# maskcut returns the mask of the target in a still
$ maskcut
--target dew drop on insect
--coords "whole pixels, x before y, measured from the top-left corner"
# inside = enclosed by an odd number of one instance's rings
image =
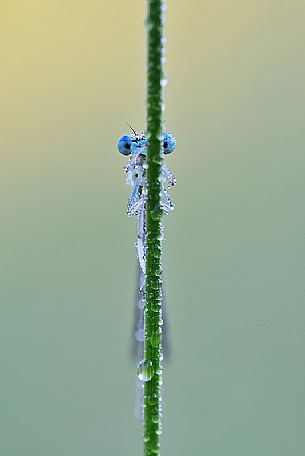
[[[165,87],[167,85],[168,81],[166,78],[162,78],[160,82],[162,87]]]
[[[135,337],[137,341],[142,342],[144,341],[144,330],[142,329],[138,329],[135,333]]]
[[[162,2],[161,5],[161,9],[162,11],[166,11],[167,7],[166,3],[164,2]]]
[[[137,370],[137,375],[139,380],[143,382],[146,382],[151,380],[153,375],[152,361],[143,360],[139,363]]]
[[[139,299],[137,302],[137,305],[138,309],[143,310],[145,306],[145,301],[143,299]]]

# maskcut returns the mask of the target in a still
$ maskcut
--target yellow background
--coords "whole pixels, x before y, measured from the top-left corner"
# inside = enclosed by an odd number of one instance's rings
[[[173,357],[164,374],[164,416],[163,455],[248,456],[299,456],[305,453],[304,422],[304,301],[305,161],[304,157],[305,71],[305,6],[302,0],[218,0],[185,2],[168,0],[166,29],[167,49],[166,127],[178,138],[176,152],[165,159],[177,178],[178,185],[171,193],[177,210],[166,218],[164,253]],[[117,137],[128,132],[127,121],[136,129],[145,128],[145,1],[0,0],[0,246],[0,453],[4,456],[56,456],[141,455],[141,430],[134,416],[135,370],[129,355],[135,281],[136,252],[134,246],[136,222],[125,215],[128,190],[122,170],[125,160],[116,150]]]

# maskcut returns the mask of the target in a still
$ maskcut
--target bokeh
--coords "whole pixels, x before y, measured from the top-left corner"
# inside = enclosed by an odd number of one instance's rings
[[[168,307],[172,352],[171,361],[165,364],[164,383],[162,455],[251,456],[275,456],[300,455],[305,453],[304,334],[305,131],[304,1],[296,0],[217,0],[185,2],[168,1],[166,28],[167,33],[165,111],[166,128],[178,138],[176,152],[165,159],[177,178],[178,185],[171,193],[177,209],[165,219],[164,266],[166,272]],[[134,417],[135,369],[130,352],[136,272],[136,221],[125,216],[128,193],[122,169],[126,161],[116,150],[117,137],[128,132],[127,121],[136,129],[145,129],[145,1],[2,0],[0,4],[0,173],[1,234],[0,287],[1,316],[0,331],[0,446],[3,456],[141,455],[141,427]]]

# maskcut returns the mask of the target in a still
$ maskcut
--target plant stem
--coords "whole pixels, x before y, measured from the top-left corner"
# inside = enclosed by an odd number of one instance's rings
[[[160,197],[161,187],[161,172],[162,158],[161,153],[162,139],[162,87],[161,82],[163,77],[162,66],[162,39],[163,27],[162,0],[147,0],[148,7],[147,28],[147,135],[148,139],[147,154],[147,176],[146,227],[147,231],[146,242],[146,290],[144,359],[152,373],[152,379],[144,382],[144,456],[151,456],[159,454],[159,438],[161,426],[160,386],[162,373],[160,364],[161,342],[162,293],[162,214]]]

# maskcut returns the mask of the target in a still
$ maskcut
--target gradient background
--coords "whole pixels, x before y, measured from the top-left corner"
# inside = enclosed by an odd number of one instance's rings
[[[166,126],[178,138],[177,150],[166,161],[177,177],[178,185],[171,193],[177,210],[166,219],[165,266],[166,270],[173,356],[164,378],[164,433],[162,439],[162,455],[251,456],[299,456],[305,453],[304,321],[305,143],[304,121],[305,107],[305,8],[303,0],[217,0],[185,2],[167,1],[167,53]],[[125,160],[116,150],[117,138],[128,131],[126,121],[139,130],[145,126],[145,60],[144,1],[0,0],[0,140],[1,266],[0,381],[0,453],[4,456],[61,456],[138,455],[142,454],[141,430],[134,416],[135,371],[129,356],[135,277],[135,220],[126,217],[126,204],[129,193],[122,170]]]

